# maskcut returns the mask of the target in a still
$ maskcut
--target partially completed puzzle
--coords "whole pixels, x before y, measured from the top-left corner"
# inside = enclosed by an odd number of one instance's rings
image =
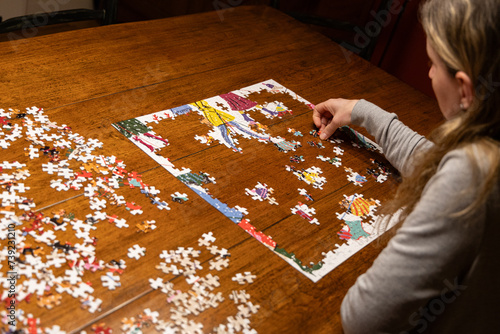
[[[382,150],[376,144],[349,127],[343,127],[339,133],[327,142],[321,142],[310,121],[310,115],[303,116],[315,107],[300,96],[273,80],[268,80],[244,88],[169,109],[114,123],[114,127],[189,188],[216,208],[232,222],[244,230],[313,281],[317,281],[377,237],[374,222],[379,201],[364,195],[363,189],[376,187],[388,179],[389,169],[377,159]],[[348,183],[354,186],[335,203],[327,203],[328,185]],[[301,249],[306,235],[310,237],[309,243],[318,243],[313,254],[305,254]],[[283,186],[283,182],[296,185],[296,191],[291,193]],[[365,151],[364,160],[359,162],[359,150]],[[353,150],[358,150],[357,158],[353,159]],[[280,219],[277,227],[272,225]]]

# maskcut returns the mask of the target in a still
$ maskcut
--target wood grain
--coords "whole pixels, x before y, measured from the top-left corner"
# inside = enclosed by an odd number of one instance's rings
[[[118,332],[123,318],[137,316],[147,307],[159,311],[162,318],[169,319],[172,305],[165,301],[165,295],[149,286],[148,279],[161,276],[182,288],[186,288],[183,277],[163,275],[156,267],[161,252],[179,247],[198,247],[197,240],[204,232],[213,231],[219,247],[228,249],[231,254],[229,269],[221,272],[221,292],[228,296],[231,290],[241,288],[230,279],[236,272],[251,271],[258,276],[257,282],[244,287],[251,296],[252,303],[261,305],[259,312],[251,317],[251,326],[261,333],[341,333],[340,304],[345,293],[359,275],[369,267],[383,246],[375,241],[315,284],[250,236],[168,173],[112,127],[111,123],[178,106],[247,86],[271,78],[313,103],[318,103],[332,97],[365,98],[396,114],[417,131],[426,134],[442,119],[435,102],[353,54],[346,58],[340,47],[281,13],[266,7],[241,7],[224,13],[224,21],[214,12],[167,19],[95,28],[38,37],[21,41],[0,43],[0,108],[44,107],[52,122],[71,125],[73,132],[104,142],[102,154],[116,156],[125,161],[128,171],[137,171],[148,184],[155,185],[165,198],[175,191],[187,192],[190,200],[184,204],[170,203],[171,210],[167,212],[151,208],[139,217],[130,217],[130,229],[119,229],[103,220],[94,234],[98,239],[97,256],[105,262],[115,259],[127,259],[127,268],[121,278],[122,287],[110,292],[99,283],[102,272],[86,274],[85,279],[94,282],[95,295],[104,300],[101,312],[92,314],[80,309],[80,301],[64,294],[62,305],[50,310],[22,302],[19,307],[40,318],[44,327],[56,325],[69,332],[92,331],[91,325],[104,322]],[[277,156],[271,147],[256,148],[249,142],[241,142],[245,150],[256,150],[249,161],[226,153],[220,145],[204,146],[190,142],[199,124],[197,115],[180,120],[172,129],[172,145],[184,145],[170,157],[175,164],[201,168],[208,165],[220,176],[225,189],[255,185],[258,179],[236,180],[234,170],[244,168],[256,171],[264,165],[271,170],[282,167],[290,155]],[[259,209],[252,219],[258,226],[309,261],[316,261],[324,245],[317,242],[316,229],[293,229],[300,220],[289,212],[292,203],[282,194],[278,215],[270,218],[265,204],[256,204]],[[29,181],[29,196],[36,199],[37,207],[48,215],[60,209],[66,209],[81,217],[88,213],[88,201],[80,191],[58,192],[49,188],[49,175],[34,172]],[[317,230],[332,235],[321,242],[334,243],[339,226],[334,215],[343,194],[357,189],[344,178],[331,178],[325,191],[313,191],[318,210],[332,215],[319,217],[326,223]],[[287,127],[313,129],[310,110],[297,108],[293,114],[266,124],[276,132],[285,131]],[[207,311],[192,319],[203,323],[206,333],[236,312],[235,306],[226,300],[219,308]],[[32,162],[23,153],[24,142],[18,141],[10,149],[2,151],[2,160],[26,162],[31,170],[40,169],[40,161]],[[391,180],[383,187],[366,187],[365,193],[385,201],[398,184]],[[138,261],[126,257],[127,248],[136,243],[147,246],[146,257]],[[137,233],[133,223],[155,219],[159,227],[150,234]],[[249,200],[244,194],[230,191],[218,194],[233,205]],[[147,201],[137,189],[123,189],[129,199],[149,208]],[[284,195],[297,191],[297,181],[277,180]],[[352,153],[352,161],[365,169],[366,153]],[[206,274],[212,254],[205,252],[200,259]],[[107,214],[127,215],[124,208],[108,207]],[[78,242],[69,230],[66,238],[68,242]],[[211,161],[201,161],[208,153]],[[142,331],[155,332],[153,327]]]

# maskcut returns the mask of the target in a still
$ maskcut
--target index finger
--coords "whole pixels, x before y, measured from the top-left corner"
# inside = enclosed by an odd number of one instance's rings
[[[316,105],[313,111],[313,121],[316,127],[317,127],[321,130],[324,126],[328,125],[329,121],[333,116],[329,110],[325,107],[325,102],[323,102],[317,105]]]

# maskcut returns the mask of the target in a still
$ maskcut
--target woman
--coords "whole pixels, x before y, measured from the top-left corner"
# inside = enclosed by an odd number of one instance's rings
[[[358,279],[343,300],[341,311],[344,330],[349,333],[500,333],[500,282],[498,266],[500,262],[500,248],[497,244],[500,237],[500,191],[499,182],[500,160],[500,85],[500,0],[428,0],[421,7],[421,20],[427,35],[427,52],[432,63],[429,74],[441,111],[447,120],[426,139],[403,125],[394,114],[390,114],[366,101],[335,99],[318,104],[313,113],[313,120],[321,132],[321,138],[326,139],[340,126],[352,123],[366,128],[383,148],[387,158],[403,175],[403,180],[393,200],[385,205],[382,226],[390,220],[398,222],[397,231],[370,269]]]

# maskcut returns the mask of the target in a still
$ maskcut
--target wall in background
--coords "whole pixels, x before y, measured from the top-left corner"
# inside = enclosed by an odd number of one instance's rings
[[[418,12],[420,4],[423,0],[413,0],[408,2],[405,10],[400,17],[396,28],[384,32],[380,37],[378,48],[375,51],[371,61],[376,65],[429,96],[435,97],[428,74],[429,69],[428,62],[428,57],[426,51],[426,39],[425,34],[418,19]]]
[[[25,15],[26,11],[27,4],[27,0],[18,0],[14,1],[10,0],[0,0],[0,15],[3,19],[4,20],[13,17]]]
[[[180,1],[152,0],[119,0],[118,15],[118,22],[128,22],[162,18],[211,11],[243,5],[269,5],[271,0],[184,0]]]
[[[43,12],[59,10],[64,10],[82,8],[93,9],[93,0],[62,0],[60,1],[54,0],[0,0],[0,15],[4,21],[5,20],[14,17]]]

